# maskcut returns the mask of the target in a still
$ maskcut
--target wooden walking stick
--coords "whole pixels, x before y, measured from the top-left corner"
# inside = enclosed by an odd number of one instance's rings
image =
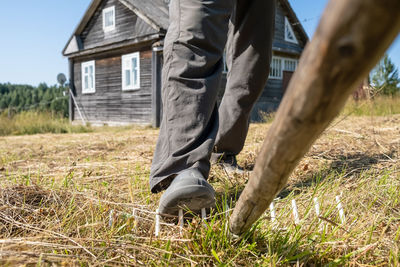
[[[241,234],[248,230],[251,226],[267,208],[276,195],[285,185],[289,176],[299,161],[317,138],[340,111],[352,91],[376,64],[400,31],[400,0],[331,0],[326,9],[313,39],[307,46],[300,61],[298,69],[294,75],[278,111],[275,119],[268,132],[249,181],[239,199],[230,220],[230,228],[233,234]]]

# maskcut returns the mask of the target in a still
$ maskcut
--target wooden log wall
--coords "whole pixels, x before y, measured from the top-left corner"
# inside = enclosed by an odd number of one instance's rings
[[[82,61],[76,61],[74,65],[74,71],[76,94],[76,99],[86,120],[93,123],[147,123],[151,123],[151,64],[152,54],[151,47],[140,50],[140,89],[136,90],[122,91],[122,75],[121,56],[124,54],[102,58],[94,58],[95,62],[95,84],[96,92],[92,94],[82,94],[81,67]],[[125,55],[136,51],[127,51]],[[79,118],[75,116],[77,122]]]

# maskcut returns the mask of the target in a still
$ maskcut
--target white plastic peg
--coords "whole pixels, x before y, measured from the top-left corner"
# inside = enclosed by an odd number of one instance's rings
[[[274,202],[272,201],[269,207],[270,208],[270,212],[271,218],[272,223],[275,223],[276,221],[276,213],[275,209]]]
[[[339,212],[339,216],[342,224],[346,223],[345,222],[345,216],[342,204],[340,198],[340,196],[336,196],[336,198],[337,208]]]
[[[313,200],[314,201],[315,211],[318,218],[320,215],[320,206],[318,200],[317,196],[316,198],[315,196]]]
[[[203,222],[203,226],[206,227],[207,226],[205,222],[206,220],[206,210],[207,209],[203,208],[201,210],[201,217]]]
[[[158,237],[160,232],[160,218],[159,211],[157,208],[156,212],[156,216],[155,229],[155,236]]]
[[[109,227],[113,227],[112,226],[114,222],[114,210],[110,210],[109,217]]]
[[[182,230],[184,226],[183,210],[181,209],[179,209],[179,217],[178,221],[179,219],[178,223],[180,227],[180,232],[182,235]]]
[[[300,223],[299,215],[298,212],[296,202],[293,198],[292,202],[292,206],[294,219],[296,225],[299,225]]]

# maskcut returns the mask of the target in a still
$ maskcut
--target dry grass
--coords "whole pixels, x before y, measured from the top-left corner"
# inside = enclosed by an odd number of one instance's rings
[[[389,96],[379,95],[374,97],[369,100],[356,101],[352,99],[349,100],[345,108],[344,113],[359,116],[366,116],[364,115],[373,116],[386,116],[394,114],[399,114],[400,110],[399,97],[393,96]]]
[[[316,143],[294,172],[288,185],[276,201],[277,223],[271,224],[268,212],[242,240],[235,240],[227,234],[226,223],[228,218],[224,203],[234,204],[235,197],[242,189],[249,175],[230,176],[218,167],[212,167],[210,179],[218,194],[218,208],[208,220],[208,228],[203,227],[198,217],[188,223],[181,235],[179,227],[164,222],[159,239],[154,237],[154,213],[160,195],[150,195],[148,187],[149,168],[158,131],[144,128],[116,129],[78,134],[48,134],[0,137],[0,265],[66,265],[70,266],[139,265],[280,265],[350,265],[355,266],[378,265],[398,265],[400,261],[400,189],[399,161],[400,141],[400,115],[379,117],[363,116],[343,116],[335,121]],[[239,157],[239,163],[251,169],[269,124],[253,124],[244,150]],[[335,196],[340,194],[346,215],[346,223],[341,225],[336,208]],[[300,225],[295,225],[291,213],[292,198],[297,202],[301,220]],[[321,205],[321,217],[317,218],[313,209],[313,197],[318,197]],[[136,218],[130,216],[135,208]]]
[[[24,135],[28,134],[49,133],[73,133],[92,132],[92,128],[80,125],[71,125],[68,119],[58,115],[47,112],[29,111],[25,111],[20,113],[16,114],[9,118],[6,112],[0,114],[0,136],[13,135]]]

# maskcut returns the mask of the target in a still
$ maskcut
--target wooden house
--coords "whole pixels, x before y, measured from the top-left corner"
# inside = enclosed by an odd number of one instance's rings
[[[70,98],[70,120],[75,121],[80,121],[82,116],[86,122],[94,124],[106,124],[110,125],[136,123],[151,124],[159,127],[161,108],[161,70],[163,62],[162,45],[168,25],[168,0],[93,0],[62,52],[69,60],[69,75],[72,94]],[[258,120],[260,112],[275,110],[279,104],[291,75],[296,68],[301,53],[308,40],[306,33],[287,0],[278,0],[274,42],[273,43],[273,56],[271,64],[270,78],[260,99],[253,110],[252,119]]]

